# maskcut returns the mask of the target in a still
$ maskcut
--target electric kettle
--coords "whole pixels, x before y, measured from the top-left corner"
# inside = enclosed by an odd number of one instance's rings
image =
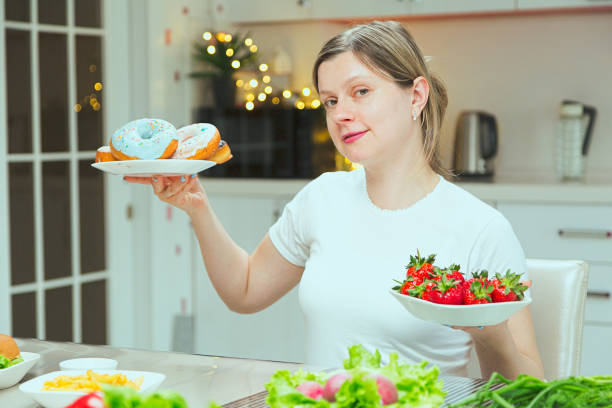
[[[556,154],[557,174],[559,179],[563,181],[569,181],[574,180],[579,181],[583,180],[585,176],[586,156],[587,155],[597,111],[594,107],[586,105],[576,101],[565,100],[561,102],[559,120],[557,125],[556,146]]]
[[[495,118],[492,114],[481,111],[465,111],[460,113],[457,121],[455,142],[454,159],[454,171],[456,175],[463,178],[476,177],[488,178],[492,176],[494,172],[494,164],[493,160],[497,152],[498,142],[498,131],[497,122]]]

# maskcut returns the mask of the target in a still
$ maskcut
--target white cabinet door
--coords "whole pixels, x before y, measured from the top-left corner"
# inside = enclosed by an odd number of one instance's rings
[[[267,22],[278,21],[306,20],[311,18],[312,9],[309,1],[291,0],[225,0],[225,9],[223,13],[230,22],[237,23]]]
[[[396,16],[404,16],[410,14],[411,0],[349,0],[312,0],[312,17],[318,19],[335,19],[367,17]]]
[[[608,5],[612,5],[612,0],[518,0],[518,9],[539,9],[562,8],[589,7],[594,7]]]
[[[255,314],[243,315],[230,311],[221,300],[215,291],[206,272],[194,237],[195,254],[194,263],[195,280],[197,283],[195,297],[195,352],[202,354],[299,362],[304,360],[304,319],[298,302],[297,287],[277,302],[265,310]],[[281,213],[286,200],[269,197],[225,196],[211,196],[210,201],[219,219],[235,242],[250,253],[255,249],[275,220]]]
[[[585,376],[598,375],[609,375],[612,364],[612,355],[610,352],[610,346],[612,343],[612,326],[608,325],[598,325],[586,324],[584,328],[584,337],[582,349],[582,357],[580,374]]]
[[[612,206],[580,205],[561,205],[509,203],[499,202],[497,207],[500,212],[505,215],[512,225],[528,257],[537,258],[570,259],[579,259],[588,261],[612,262]]]
[[[515,9],[515,4],[514,0],[463,0],[459,1],[439,0],[412,0],[411,13],[415,15],[424,14],[439,14],[462,13],[478,12],[499,11],[510,11]]]

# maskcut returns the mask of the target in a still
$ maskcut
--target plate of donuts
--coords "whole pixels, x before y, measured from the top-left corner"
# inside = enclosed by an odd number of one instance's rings
[[[164,159],[159,159],[155,160],[132,160],[110,161],[100,162],[90,164],[94,167],[104,172],[116,175],[139,177],[151,177],[155,175],[170,176],[191,175],[207,169],[216,165],[216,162],[207,160]]]

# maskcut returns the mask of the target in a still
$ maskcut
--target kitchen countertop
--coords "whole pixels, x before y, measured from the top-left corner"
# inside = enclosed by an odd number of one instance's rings
[[[573,182],[563,183],[545,178],[536,178],[530,179],[501,177],[490,181],[459,181],[455,183],[475,195],[482,200],[493,201],[568,204],[586,204],[603,205],[612,204],[612,183],[605,180],[595,180],[584,183]],[[201,177],[200,179],[206,191],[210,194],[237,196],[290,198],[310,181],[305,179],[267,179],[223,178]]]
[[[165,374],[166,378],[159,389],[175,390],[183,395],[191,407],[206,407],[208,402],[212,400],[220,404],[224,404],[263,391],[265,384],[274,372],[280,369],[297,370],[302,364],[197,355],[169,352],[150,351],[45,341],[29,339],[16,339],[21,350],[41,354],[41,359],[21,382],[46,373],[59,370],[59,362],[68,359],[82,357],[103,357],[118,360],[118,369],[159,372]],[[14,386],[0,391],[0,408],[32,408],[40,406]]]

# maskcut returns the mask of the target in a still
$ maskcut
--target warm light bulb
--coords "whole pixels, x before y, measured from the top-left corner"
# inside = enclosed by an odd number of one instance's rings
[[[250,101],[248,101],[245,105],[246,109],[249,110],[249,111],[254,109],[254,103]]]
[[[249,48],[249,50],[253,53],[257,52],[258,48],[257,46],[253,44],[253,46],[252,44]]]
[[[224,38],[225,42],[230,42],[232,39],[232,35],[230,34],[225,34]]]
[[[266,83],[270,83],[271,81],[271,79],[269,75],[264,75],[262,79],[263,82]]]
[[[280,98],[278,97],[273,97],[272,102],[274,104],[279,104],[280,102]]]
[[[209,45],[207,48],[207,52],[212,55],[213,54],[215,54],[216,50],[215,46],[213,45]]]
[[[264,63],[263,63],[259,65],[259,70],[262,72],[266,72],[268,69],[268,65]]]
[[[264,93],[260,93],[257,98],[258,100],[263,102],[264,101],[265,101],[267,95]]]
[[[291,91],[289,90],[283,90],[282,95],[285,98],[290,98],[291,96]]]
[[[311,107],[315,109],[319,107],[320,107],[321,103],[320,100],[316,99],[314,99],[311,103]]]
[[[208,41],[209,40],[212,38],[212,34],[210,32],[206,32],[202,34],[202,37],[203,39]]]
[[[77,104],[74,106],[74,110],[77,112],[79,112],[83,109],[82,108],[81,104]]]
[[[96,71],[97,69],[96,65],[95,64],[91,64],[89,67],[89,72],[93,72],[92,73]]]
[[[253,42],[254,41],[250,38],[246,38],[244,41],[245,45],[247,46],[251,46]]]
[[[98,91],[102,90],[103,87],[101,82],[97,82],[94,84],[94,88],[97,92]]]
[[[231,62],[231,66],[235,69],[238,69],[240,66],[240,62],[238,60],[234,60]]]
[[[246,95],[246,100],[251,102],[254,101],[255,97],[254,94],[250,93]]]
[[[296,103],[296,107],[301,110],[304,109],[305,105],[303,101],[297,101]]]
[[[302,89],[302,94],[305,96],[309,96],[311,94],[311,90],[307,87],[306,87]]]
[[[231,57],[234,55],[234,50],[230,48],[226,50],[226,56]]]
[[[102,106],[98,103],[96,103],[93,107],[93,108],[95,111],[99,111],[101,107]]]
[[[273,89],[272,88],[271,86],[266,86],[264,90],[265,93],[267,94],[271,94]]]
[[[220,42],[224,42],[225,40],[225,36],[226,34],[222,32],[220,32],[216,34],[216,39]]]
[[[238,79],[235,84],[236,84],[237,87],[242,87],[244,85],[244,81],[240,79]]]
[[[258,86],[258,81],[256,79],[252,79],[249,81],[249,85],[254,88]]]

